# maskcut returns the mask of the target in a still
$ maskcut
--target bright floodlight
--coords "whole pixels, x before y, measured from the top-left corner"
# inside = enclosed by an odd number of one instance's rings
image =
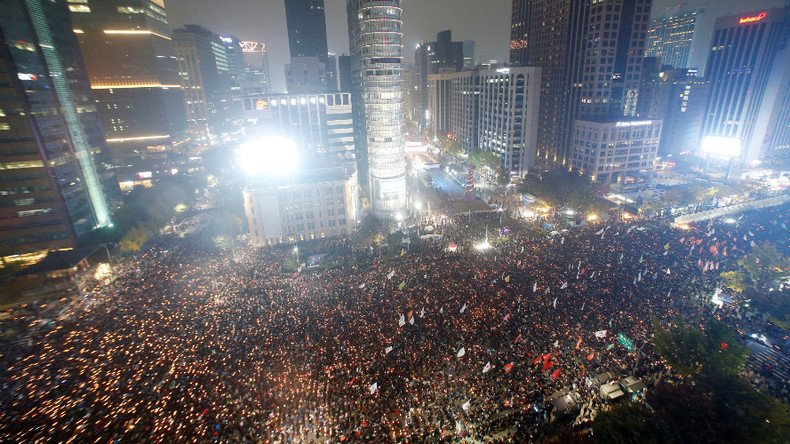
[[[732,138],[717,136],[706,136],[703,141],[701,147],[701,152],[718,157],[727,158],[734,158],[741,154],[741,140],[738,138]]]
[[[297,147],[293,140],[283,137],[266,137],[243,144],[236,152],[239,161],[242,168],[247,174],[258,176],[264,175],[273,176],[283,176],[294,172],[299,164],[299,155]]]

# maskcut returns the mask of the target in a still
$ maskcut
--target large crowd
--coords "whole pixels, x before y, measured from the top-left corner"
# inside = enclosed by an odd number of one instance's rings
[[[160,243],[124,266],[113,283],[95,291],[88,303],[42,329],[27,346],[3,347],[1,361],[0,442],[74,441],[83,442],[439,442],[494,435],[501,418],[520,435],[500,438],[526,440],[541,430],[529,418],[551,411],[542,401],[557,390],[570,388],[590,407],[601,402],[589,378],[603,372],[654,380],[667,374],[650,341],[653,319],[666,325],[681,317],[717,316],[746,322],[735,308],[716,308],[707,302],[716,289],[719,272],[731,269],[752,243],[771,238],[786,252],[788,206],[751,213],[735,221],[706,223],[680,229],[656,223],[608,223],[538,235],[511,233],[486,252],[471,248],[482,234],[465,229],[463,217],[446,228],[443,240],[388,258],[338,242],[320,247],[340,257],[367,257],[344,267],[294,274],[281,268],[291,252],[240,247],[230,252],[202,247],[185,238]],[[630,352],[617,338],[619,334],[634,342]],[[458,244],[458,252],[447,251],[449,242]]]

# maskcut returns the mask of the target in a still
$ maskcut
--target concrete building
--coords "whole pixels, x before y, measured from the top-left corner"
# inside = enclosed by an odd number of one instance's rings
[[[775,115],[788,86],[787,82],[790,65],[788,58],[788,41],[790,30],[790,7],[756,11],[744,14],[720,17],[716,22],[705,73],[711,82],[711,90],[707,106],[707,113],[703,126],[702,137],[715,136],[739,139],[742,147],[739,160],[746,161],[760,159],[771,121],[771,116]]]
[[[263,134],[277,134],[285,136],[295,141],[305,159],[330,161],[355,168],[355,153],[353,111],[350,93],[323,94],[275,94],[247,97],[243,100],[246,125],[248,135]]]
[[[420,116],[420,124],[431,124],[429,117],[425,112],[428,108],[430,93],[428,89],[428,76],[441,73],[459,72],[464,69],[466,64],[464,42],[453,42],[451,29],[438,32],[436,42],[420,42],[415,52],[415,70],[417,109],[413,110],[413,115]],[[471,50],[470,59],[474,59],[474,42],[471,46],[466,49],[467,53]]]
[[[365,145],[357,149],[365,151],[363,156],[358,156],[358,163],[364,163],[366,168],[360,168],[360,174],[367,174],[367,178],[359,179],[369,184],[365,188],[374,216],[390,220],[403,212],[407,203],[406,181],[405,144],[403,136],[402,49],[402,28],[400,0],[348,0],[348,9],[350,50],[353,57],[353,80],[356,84],[352,96],[356,95],[354,107],[358,106],[356,100],[361,101],[365,115]]]
[[[346,173],[341,168],[307,171],[285,183],[251,185],[243,190],[244,207],[253,244],[261,247],[338,236],[349,235],[357,224],[358,192],[356,173]]]
[[[623,120],[615,122],[599,122],[578,120],[575,126],[573,136],[573,169],[589,177],[595,182],[624,185],[650,179],[654,172],[662,128],[662,120]]]
[[[79,42],[91,84],[91,94],[96,103],[107,138],[113,163],[117,165],[137,164],[150,159],[157,161],[184,147],[186,126],[183,95],[174,48],[163,0],[107,0],[90,3],[72,0],[68,3],[74,30]]]
[[[430,76],[431,86],[431,113],[436,119],[436,127],[442,129],[441,136],[449,136],[458,141],[467,152],[482,150],[494,152],[501,158],[503,170],[515,175],[523,177],[535,163],[538,128],[538,116],[540,101],[541,69],[532,67],[481,67],[474,70]]]
[[[676,14],[661,17],[653,21],[648,31],[648,39],[646,51],[646,56],[659,58],[662,64],[669,65],[675,68],[687,68],[694,34],[697,16],[696,11],[688,13]]]
[[[4,2],[0,22],[0,158],[0,268],[12,263],[28,264],[43,258],[48,251],[75,248],[80,239],[96,228],[110,225],[110,208],[106,196],[114,182],[103,177],[102,161],[107,153],[107,146],[94,103],[89,100],[90,85],[65,0],[10,0]]]

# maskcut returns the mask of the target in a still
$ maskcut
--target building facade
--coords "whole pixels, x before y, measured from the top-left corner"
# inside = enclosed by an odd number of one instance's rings
[[[113,181],[103,180],[100,161],[106,154],[107,149],[95,105],[89,99],[90,86],[65,1],[10,0],[4,2],[0,22],[0,266],[15,262],[27,263],[40,259],[49,251],[76,247],[79,239],[95,228],[110,225],[110,211],[104,188]]]
[[[745,161],[760,158],[771,116],[781,104],[781,92],[786,91],[787,84],[782,85],[788,68],[787,57],[788,31],[790,32],[790,8],[776,8],[738,15],[720,17],[716,22],[706,67],[706,75],[712,83],[702,133],[702,137],[715,136],[739,139],[742,147],[739,159]]]
[[[327,71],[325,63],[319,57],[292,57],[289,64],[285,66],[286,83],[287,93],[292,94],[322,93],[327,91]]]
[[[259,133],[278,133],[295,141],[305,159],[331,161],[355,168],[355,152],[353,110],[350,93],[296,95],[281,94],[247,97],[243,100],[246,125],[248,135]]]
[[[480,150],[491,151],[500,157],[503,170],[511,174],[523,177],[535,163],[538,130],[541,77],[541,69],[532,67],[501,67],[481,68],[469,71],[431,76],[431,114],[436,116],[436,125],[443,127],[442,137],[450,137],[460,143],[468,153]]]
[[[393,219],[405,209],[407,200],[406,181],[405,144],[402,131],[403,124],[402,63],[401,0],[349,0],[348,7],[350,51],[353,57],[353,78],[356,83],[365,114],[365,157],[361,160],[366,163],[368,179],[367,189],[373,214],[378,218]]]
[[[184,94],[184,102],[190,134],[194,143],[203,146],[209,146],[223,139],[223,134],[227,135],[234,131],[233,124],[237,120],[233,106],[234,101],[232,88],[233,78],[230,69],[229,55],[225,44],[220,36],[198,25],[188,25],[174,31],[175,49],[179,64],[179,73]]]
[[[696,151],[700,143],[700,136],[706,109],[707,99],[710,89],[710,82],[703,78],[697,76],[697,69],[683,68],[685,69],[669,69],[658,72],[654,77],[643,78],[639,96],[639,118],[663,120],[662,137],[660,143],[659,156],[664,156]]]
[[[358,186],[355,173],[348,174],[339,169],[310,171],[303,177],[286,184],[249,186],[243,191],[244,207],[252,240],[255,245],[261,247],[351,234],[357,224]]]
[[[78,38],[91,84],[92,96],[96,102],[113,161],[117,165],[135,164],[142,160],[166,158],[167,154],[182,147],[185,142],[186,121],[183,94],[171,32],[162,0],[109,0],[88,3],[81,0],[69,0],[69,8],[75,32]]]
[[[420,123],[432,124],[431,117],[425,113],[429,108],[430,93],[428,89],[428,76],[441,73],[459,72],[464,69],[466,61],[465,54],[470,49],[465,49],[465,42],[453,42],[451,29],[438,32],[436,42],[420,42],[415,52],[415,67],[416,93],[418,109],[413,110],[413,115],[420,116]],[[474,59],[474,42],[471,47],[470,61]]]
[[[592,181],[607,184],[618,184],[622,185],[650,179],[654,171],[662,128],[662,120],[625,120],[614,122],[579,121],[575,125],[573,136],[573,169],[589,177]]]
[[[290,55],[292,58],[311,57],[319,58],[324,64],[328,53],[324,0],[285,0],[286,23],[288,31]]]
[[[697,16],[696,12],[687,13],[665,16],[653,21],[648,31],[648,39],[646,53],[647,57],[656,57],[661,60],[662,64],[669,65],[675,68],[687,68],[695,29]]]

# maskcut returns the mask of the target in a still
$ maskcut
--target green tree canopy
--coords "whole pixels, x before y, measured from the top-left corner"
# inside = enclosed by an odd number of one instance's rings
[[[664,329],[655,321],[653,342],[657,351],[677,373],[686,376],[694,376],[700,373],[734,375],[740,372],[748,357],[748,349],[739,343],[737,333],[726,325],[717,321],[712,321],[705,326],[705,330],[685,325],[682,321],[670,329]]]
[[[751,253],[740,260],[739,265],[745,269],[749,278],[757,291],[762,292],[766,291],[781,275],[781,269],[785,264],[785,259],[775,246],[767,242],[753,246]]]

